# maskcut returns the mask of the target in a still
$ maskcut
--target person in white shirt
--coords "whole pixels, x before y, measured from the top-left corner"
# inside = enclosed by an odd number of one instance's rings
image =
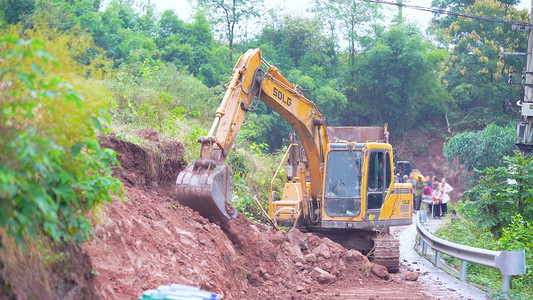
[[[441,204],[442,214],[445,215],[446,215],[447,211],[447,203],[449,202],[450,198],[449,193],[453,191],[453,187],[447,183],[445,178],[442,178],[441,182],[442,200],[442,206]]]

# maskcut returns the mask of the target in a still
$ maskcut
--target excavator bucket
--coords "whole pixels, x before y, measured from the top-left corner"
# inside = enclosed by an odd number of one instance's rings
[[[232,186],[232,174],[231,167],[224,165],[214,165],[207,167],[198,167],[196,163],[179,173],[176,183],[177,200],[180,204],[188,206],[225,230],[229,229],[231,218],[236,218],[237,212],[231,204]]]

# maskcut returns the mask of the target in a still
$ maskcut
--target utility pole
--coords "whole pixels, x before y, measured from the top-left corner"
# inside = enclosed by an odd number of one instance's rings
[[[533,153],[533,29],[530,25],[528,28],[529,33],[528,42],[526,67],[524,73],[525,78],[524,83],[524,96],[523,100],[520,104],[521,108],[521,114],[517,126],[517,133],[516,146],[524,156],[531,156]],[[530,17],[530,23],[533,23],[533,0],[531,0]]]
[[[403,0],[397,0],[398,6],[398,24],[402,24],[403,22]],[[532,1],[533,3],[533,0]]]

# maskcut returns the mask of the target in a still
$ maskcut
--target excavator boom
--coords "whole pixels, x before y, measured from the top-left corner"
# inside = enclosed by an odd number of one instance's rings
[[[270,65],[263,59],[260,49],[249,50],[242,55],[234,68],[233,73],[222,101],[216,112],[214,121],[207,136],[199,139],[201,145],[200,158],[178,175],[176,186],[177,200],[182,204],[192,208],[211,221],[218,224],[225,229],[229,228],[229,220],[236,217],[236,212],[231,203],[232,172],[230,167],[224,164],[226,158],[244,121],[246,115],[253,103],[254,99],[258,98],[288,121],[293,127],[300,138],[308,158],[310,181],[310,195],[315,201],[322,190],[322,182],[324,155],[328,141],[323,115],[313,102],[305,98],[299,87],[289,82],[276,67]],[[313,214],[315,209],[309,208],[305,213]]]

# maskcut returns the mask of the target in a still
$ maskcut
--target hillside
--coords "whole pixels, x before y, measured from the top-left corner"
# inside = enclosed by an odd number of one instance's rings
[[[61,250],[64,256],[46,270],[39,269],[29,254],[9,255],[9,251],[0,253],[0,299],[27,299],[39,294],[39,299],[135,299],[148,289],[154,289],[163,284],[176,283],[197,286],[205,290],[221,294],[227,299],[324,299],[339,297],[345,291],[373,295],[378,290],[383,294],[409,295],[416,298],[431,298],[431,292],[418,281],[406,281],[405,276],[417,274],[405,261],[398,274],[389,274],[384,267],[373,264],[358,251],[346,249],[328,239],[295,230],[288,232],[275,230],[271,227],[249,221],[240,214],[232,223],[233,235],[228,236],[218,227],[187,207],[181,206],[172,198],[175,175],[186,166],[182,158],[183,148],[178,141],[158,141],[156,131],[144,131],[138,133],[145,141],[139,146],[111,135],[101,139],[102,145],[116,150],[122,169],[115,169],[115,176],[121,179],[125,187],[125,199],[106,203],[93,219],[96,236],[83,244],[81,251],[76,245]]]
[[[150,177],[142,174],[143,168],[129,168],[138,165],[150,165],[152,158],[141,153],[133,144],[111,137],[103,143],[115,149],[124,169],[120,171],[120,178],[138,178],[125,181],[127,195],[125,201],[115,201],[105,206],[98,225],[94,228],[99,239],[85,243],[83,249],[92,261],[92,267],[99,274],[94,278],[97,294],[104,299],[133,298],[141,294],[143,290],[152,289],[162,284],[173,283],[187,284],[224,295],[224,299],[315,299],[318,293],[330,298],[334,297],[337,290],[349,286],[388,285],[400,287],[405,274],[390,275],[379,266],[371,264],[366,257],[354,250],[347,250],[326,238],[320,238],[312,234],[304,234],[296,230],[288,232],[276,231],[270,227],[248,221],[241,215],[231,223],[236,235],[230,238],[217,226],[209,222],[187,207],[180,206],[171,196],[173,182],[163,176],[151,176],[156,183],[141,179]],[[182,168],[181,160],[168,156],[165,161],[173,161],[179,165],[168,164],[162,167],[156,164],[156,169],[164,175],[169,169]],[[153,142],[160,147],[166,142]],[[180,152],[167,151],[167,153],[180,154]]]
[[[447,181],[454,189],[450,194],[451,200],[455,204],[463,195],[465,179],[461,177],[465,174],[464,168],[456,163],[450,163],[443,155],[443,148],[446,141],[446,134],[442,131],[435,130],[430,132],[418,131],[412,131],[405,133],[401,140],[392,140],[391,143],[397,150],[397,160],[410,160],[412,168],[419,169],[424,176],[431,176],[435,175],[439,180],[444,177]]]

